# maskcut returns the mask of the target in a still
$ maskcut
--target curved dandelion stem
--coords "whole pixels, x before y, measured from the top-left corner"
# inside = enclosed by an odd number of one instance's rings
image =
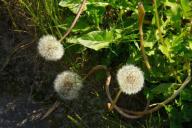
[[[83,1],[78,11],[76,16],[71,25],[68,29],[66,33],[65,33],[63,37],[60,37],[62,38],[58,41],[62,42],[64,38],[65,39],[66,38],[73,28],[77,22],[78,18],[79,20],[80,15],[82,12],[86,4],[87,0],[83,0]]]
[[[110,108],[109,109],[111,112],[113,110],[114,106],[117,102],[122,92],[123,91],[119,90],[118,93],[117,93],[115,98],[111,104]]]
[[[60,103],[60,101],[56,101],[51,107],[51,108],[48,109],[48,110],[41,119],[42,120],[46,118],[54,111],[59,107]]]
[[[46,118],[60,106],[61,102],[57,100],[48,110],[43,116],[41,119],[42,120]],[[99,70],[105,70],[107,73],[107,67],[102,65],[98,65],[94,67],[93,67],[83,79],[83,81],[88,78],[88,77],[94,73]]]
[[[180,87],[180,88],[175,91],[174,92],[172,95],[165,100],[159,103],[157,103],[156,107],[154,107],[146,111],[141,112],[143,111],[133,112],[133,111],[130,113],[137,115],[143,115],[141,116],[152,113],[158,110],[163,107],[174,99],[177,97],[175,96],[179,96],[178,95],[185,87],[191,80],[191,76],[188,76],[181,86]]]
[[[189,74],[188,76],[182,84],[179,89],[176,90],[170,97],[163,101],[162,102],[150,105],[147,105],[144,111],[133,111],[118,107],[117,105],[114,105],[114,107],[119,113],[125,117],[133,119],[138,118],[139,118],[145,115],[150,114],[158,110],[163,107],[174,99],[177,97],[175,96],[179,96],[178,95],[185,87],[191,80],[191,76]],[[109,91],[109,84],[106,84],[105,87],[108,98],[112,104],[113,101],[111,97],[111,95]],[[153,108],[149,109],[148,109],[148,106]]]
[[[85,80],[90,76],[96,72],[96,71],[101,70],[107,71],[107,67],[103,65],[95,65],[97,66],[93,67],[83,79],[83,82]]]
[[[143,32],[143,28],[142,30],[143,26],[143,20],[145,15],[145,11],[142,3],[139,3],[138,6],[139,20],[139,26],[140,40],[140,47],[141,51],[144,61],[145,64],[148,70],[151,71],[151,66],[148,59],[147,55],[145,53],[144,45]]]
[[[111,97],[111,95],[109,91],[109,88],[111,79],[111,75],[109,71],[105,72],[107,73],[107,76],[105,84],[105,88],[107,96],[110,102],[112,103],[113,101]],[[123,116],[127,118],[136,119],[142,117],[139,115],[133,115],[125,112],[115,104],[114,103],[114,108]]]

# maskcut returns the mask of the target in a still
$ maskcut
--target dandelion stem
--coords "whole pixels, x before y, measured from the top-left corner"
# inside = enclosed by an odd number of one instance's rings
[[[51,109],[50,107],[49,109],[44,115],[41,119],[42,120],[48,117],[52,112],[56,110],[56,108],[58,108],[61,103],[59,102],[61,101],[57,101],[52,105]]]
[[[138,5],[139,19],[139,26],[140,40],[140,47],[141,51],[144,61],[145,64],[148,70],[151,71],[151,67],[147,56],[146,57],[144,46],[143,31],[142,26],[143,28],[143,20],[145,15],[145,11],[142,3],[139,3]]]
[[[150,105],[146,105],[153,108],[149,109],[148,108],[147,106],[144,111],[132,111],[122,108],[121,108],[116,105],[114,105],[114,108],[123,116],[127,118],[129,118],[133,119],[141,117],[145,115],[150,114],[158,110],[163,107],[174,99],[175,99],[191,80],[191,69],[188,73],[188,76],[179,88],[180,89],[178,89],[169,97],[165,100],[159,103],[154,104]],[[105,90],[106,88],[106,93],[110,102],[114,102],[113,101],[111,97],[111,95],[109,91],[110,79],[111,75],[110,77],[109,75],[106,81]]]
[[[171,96],[162,102],[158,103],[157,102],[157,106],[153,108],[143,112],[134,112],[135,115],[144,115],[152,113],[158,110],[163,107],[174,99],[176,98],[176,97],[185,87],[191,80],[191,76],[188,76],[181,86],[180,87],[180,88],[175,91],[174,92]]]
[[[117,102],[120,96],[120,95],[122,92],[123,91],[119,90],[115,98],[111,104],[111,105],[109,109],[111,112],[113,110],[114,106]]]
[[[66,33],[65,33],[63,37],[60,38],[62,39],[58,40],[61,42],[64,41],[62,40],[66,38],[76,24],[78,19],[79,19],[80,15],[82,12],[86,4],[87,0],[83,0],[83,1],[78,11],[76,16],[71,25],[68,29]]]
[[[90,76],[96,72],[96,71],[101,70],[107,71],[107,67],[103,65],[95,65],[97,66],[93,67],[83,79],[83,82],[85,80]]]
[[[105,88],[107,96],[110,102],[112,103],[113,101],[110,94],[109,89],[110,84],[111,80],[111,76],[110,72],[106,70],[107,76],[105,84]],[[132,115],[128,113],[125,112],[115,104],[114,103],[114,108],[123,116],[127,118],[134,119],[140,118],[142,116],[138,115]]]

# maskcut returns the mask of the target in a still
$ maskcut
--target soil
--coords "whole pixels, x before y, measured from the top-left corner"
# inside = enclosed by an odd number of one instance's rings
[[[32,38],[29,34],[23,33],[17,33],[12,30],[12,23],[7,11],[3,8],[1,8],[0,23],[0,128],[7,128],[24,127],[28,128],[35,127],[48,127],[47,121],[42,121],[40,122],[36,121],[39,117],[43,111],[42,107],[40,103],[36,103],[31,100],[32,93],[32,88],[35,84],[34,79],[36,79],[37,73],[34,68],[37,66],[33,64],[35,62],[30,60],[35,58],[33,50],[33,47],[31,50],[27,49],[23,50],[20,48],[32,40]]]

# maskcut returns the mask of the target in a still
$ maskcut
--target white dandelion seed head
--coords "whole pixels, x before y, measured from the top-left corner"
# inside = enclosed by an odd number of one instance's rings
[[[54,36],[50,35],[44,35],[46,36],[42,36],[39,41],[38,44],[38,51],[41,56],[47,60],[53,61],[57,61],[57,60],[61,59],[64,53],[64,49],[62,45]]]
[[[119,85],[122,92],[124,92],[124,93],[129,95],[138,93],[143,88],[144,84],[144,77],[143,72],[140,70],[141,69],[133,65],[124,65],[123,67],[118,70],[117,75],[117,80]]]
[[[79,75],[73,72],[69,71],[65,71],[61,73],[57,75],[57,76],[54,82],[54,88],[55,90],[59,95],[62,99],[70,100],[74,99],[78,97],[79,91],[82,87],[83,86],[81,78]]]

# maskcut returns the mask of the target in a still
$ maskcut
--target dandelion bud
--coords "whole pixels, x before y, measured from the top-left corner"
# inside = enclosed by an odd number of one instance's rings
[[[143,88],[144,84],[144,77],[143,72],[140,70],[141,69],[133,65],[124,65],[123,67],[118,70],[117,75],[117,80],[121,90],[123,92],[130,95],[132,94],[136,94],[137,93]]]
[[[81,78],[79,75],[73,72],[69,71],[65,71],[60,74],[58,74],[54,82],[54,88],[55,90],[59,95],[62,99],[70,100],[74,99],[78,97],[79,91],[82,87],[83,86]]]
[[[53,61],[57,61],[57,60],[61,59],[64,53],[64,49],[62,45],[54,36],[50,35],[44,35],[46,36],[42,36],[39,41],[38,44],[38,51],[41,56],[47,60]]]

